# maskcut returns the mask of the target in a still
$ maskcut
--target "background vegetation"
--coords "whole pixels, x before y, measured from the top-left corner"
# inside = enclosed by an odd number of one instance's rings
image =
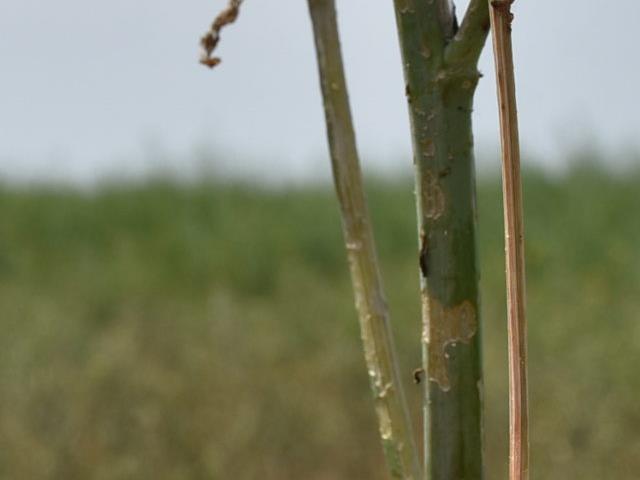
[[[106,185],[91,193],[68,189],[0,187],[0,479],[159,479],[385,479],[339,227],[338,207],[328,186],[272,190],[249,185],[226,185],[209,178],[197,184],[158,179],[139,185]],[[525,207],[527,236],[533,479],[636,479],[640,470],[640,377],[636,370],[640,360],[640,170],[614,175],[593,166],[577,166],[557,177],[529,171],[525,178]],[[484,326],[487,479],[505,479],[507,462],[506,339],[501,194],[497,178],[486,177],[479,184],[482,319]],[[420,365],[417,254],[412,180],[377,180],[369,195],[403,367],[418,429],[419,388],[411,384],[413,369]]]

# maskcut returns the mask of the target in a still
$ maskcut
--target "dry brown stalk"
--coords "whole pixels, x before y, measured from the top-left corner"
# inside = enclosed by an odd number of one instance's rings
[[[510,421],[509,438],[509,471],[511,480],[527,480],[529,473],[529,442],[526,326],[525,307],[526,300],[525,283],[524,236],[522,203],[522,193],[520,169],[520,157],[511,30],[513,15],[510,8],[513,0],[490,1],[490,13],[495,61],[501,134],[506,264],[508,318],[509,376],[509,417]]]

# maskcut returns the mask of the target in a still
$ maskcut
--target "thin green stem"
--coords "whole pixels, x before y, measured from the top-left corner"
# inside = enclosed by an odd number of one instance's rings
[[[374,398],[379,430],[387,462],[393,478],[419,480],[421,473],[410,420],[402,385],[377,258],[371,226],[365,197],[349,103],[339,40],[334,0],[308,0],[313,26],[335,186],[340,206],[344,235],[359,319],[366,363]]]
[[[453,66],[458,65],[462,67],[467,66],[475,67],[485,44],[490,28],[489,10],[487,0],[471,0],[462,22],[458,31],[447,47],[445,58],[448,65]]]

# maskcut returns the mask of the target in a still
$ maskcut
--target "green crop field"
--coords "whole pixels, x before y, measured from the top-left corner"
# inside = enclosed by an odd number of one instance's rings
[[[270,190],[249,185],[230,185],[210,179],[194,185],[159,179],[136,185],[106,185],[93,192],[37,187],[0,186],[0,480],[130,480],[271,479],[275,480],[386,479],[373,414],[334,197],[328,186]],[[548,176],[530,171],[525,178],[530,353],[533,479],[638,479],[640,458],[640,170],[616,175],[591,167],[575,167],[564,175]],[[485,386],[487,479],[507,478],[506,326],[500,185],[494,177],[482,177],[478,193]],[[418,432],[420,388],[412,384],[412,371],[420,364],[420,331],[415,213],[411,180],[380,181],[373,180],[369,196],[395,331]]]

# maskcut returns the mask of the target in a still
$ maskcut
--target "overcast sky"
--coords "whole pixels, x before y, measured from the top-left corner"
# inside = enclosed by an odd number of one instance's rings
[[[224,31],[219,51],[224,63],[211,72],[197,64],[198,39],[227,0],[55,0],[0,0],[0,173],[1,177],[88,180],[105,175],[128,176],[156,168],[187,170],[215,158],[218,168],[236,173],[288,179],[327,176],[325,132],[306,0],[246,0],[239,22]],[[515,5],[514,45],[523,148],[534,160],[550,167],[561,166],[567,150],[587,143],[614,154],[640,145],[638,110],[640,1],[597,2],[592,0],[518,0]],[[392,0],[337,0],[351,97],[361,153],[370,168],[393,169],[410,165],[410,138]],[[489,163],[496,161],[497,115],[491,54],[487,47],[481,61],[482,80],[477,93],[475,116],[476,143]],[[459,2],[459,13],[467,2]]]

